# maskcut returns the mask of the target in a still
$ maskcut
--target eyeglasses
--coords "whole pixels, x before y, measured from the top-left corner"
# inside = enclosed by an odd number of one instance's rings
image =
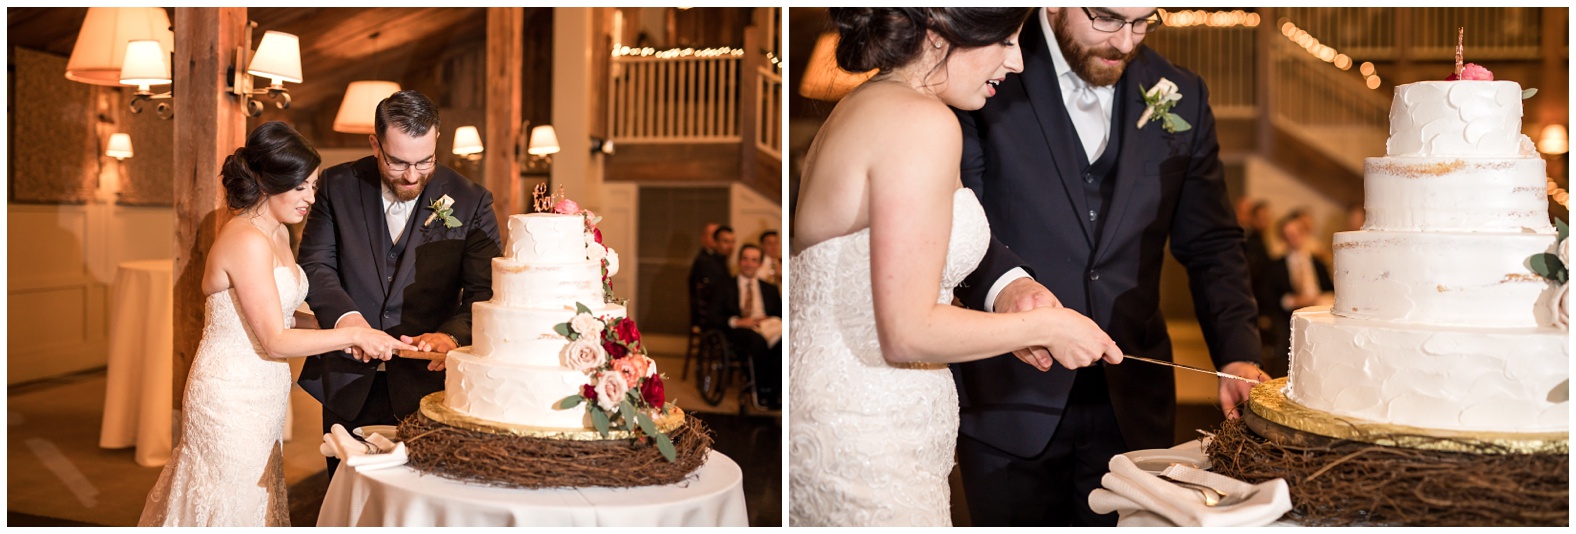
[[[414,163],[400,162],[395,162],[389,160],[385,151],[383,151],[380,143],[379,151],[390,172],[397,173],[402,173],[413,167],[419,171],[427,171],[432,169],[436,164],[435,155],[430,156],[422,161]]]
[[[1105,16],[1095,16],[1087,7],[1081,8],[1090,19],[1095,30],[1107,33],[1115,33],[1130,25],[1133,34],[1145,34],[1158,28],[1163,22],[1158,16],[1152,15],[1146,18],[1128,21],[1120,18]]]

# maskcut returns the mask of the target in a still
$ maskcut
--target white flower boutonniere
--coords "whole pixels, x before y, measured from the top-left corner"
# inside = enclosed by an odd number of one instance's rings
[[[1192,126],[1177,114],[1169,112],[1175,104],[1183,98],[1175,83],[1165,78],[1162,78],[1146,91],[1139,86],[1147,107],[1139,119],[1136,126],[1141,129],[1148,123],[1157,120],[1161,121],[1165,130],[1172,133],[1190,130]]]
[[[457,218],[453,217],[452,208],[454,201],[448,195],[444,195],[428,206],[434,213],[427,218],[423,225],[428,226],[436,219],[441,218],[443,223],[446,228],[455,228],[463,225]]]

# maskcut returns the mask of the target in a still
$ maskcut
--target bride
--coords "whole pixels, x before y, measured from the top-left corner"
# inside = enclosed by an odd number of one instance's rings
[[[1045,347],[1059,364],[1072,368],[1122,360],[1118,347],[1091,320],[1068,308],[1046,307],[1027,312],[990,314],[951,307],[952,289],[980,262],[991,234],[981,205],[960,183],[961,132],[951,107],[968,110],[981,108],[1007,73],[1022,71],[1022,56],[1015,40],[1030,8],[829,8],[842,38],[835,53],[840,67],[853,72],[880,71],[838,103],[815,138],[808,153],[793,230],[796,270],[791,286],[790,395],[790,525],[950,525],[948,474],[953,466],[959,408],[953,378],[944,364],[982,359],[1029,347]]]
[[[304,300],[308,288],[305,275],[292,259],[285,224],[302,222],[314,200],[320,157],[301,135],[282,122],[267,122],[250,133],[245,145],[225,160],[221,173],[228,206],[239,213],[221,228],[207,258],[201,287],[206,296],[204,330],[185,390],[182,436],[146,501],[139,526],[289,526],[282,462],[282,432],[292,380],[287,358],[309,356],[353,347],[386,361],[395,349],[415,349],[378,330],[363,327],[322,330],[293,330],[293,312]]]

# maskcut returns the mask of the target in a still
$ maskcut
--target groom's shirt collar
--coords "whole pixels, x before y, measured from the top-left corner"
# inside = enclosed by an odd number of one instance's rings
[[[1076,90],[1082,85],[1088,85],[1087,81],[1082,79],[1072,70],[1059,45],[1052,29],[1047,9],[1041,8],[1039,12],[1039,21],[1045,37],[1046,45],[1052,57],[1064,105],[1068,109],[1073,109]],[[1103,114],[1108,123],[1112,115],[1115,90],[1114,85],[1106,86],[1098,86],[1090,85],[1100,103]]]
[[[1060,48],[1053,31],[1049,18],[1048,9],[1040,8],[1038,17],[1047,46],[1052,58],[1057,78],[1061,79],[1072,71],[1070,65]]]

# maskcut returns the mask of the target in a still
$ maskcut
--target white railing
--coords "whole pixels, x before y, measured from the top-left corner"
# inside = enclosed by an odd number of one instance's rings
[[[621,143],[680,143],[739,142],[741,138],[738,125],[739,87],[741,55],[722,55],[709,57],[615,56],[612,61],[608,111],[610,137]]]
[[[1210,104],[1216,115],[1222,117],[1252,117],[1255,112],[1255,28],[1240,26],[1222,27],[1184,26],[1180,27],[1165,27],[1149,35],[1145,42],[1172,63],[1192,71],[1207,83]]]
[[[759,66],[756,76],[760,95],[755,108],[757,131],[755,137],[756,148],[781,160],[782,96],[782,86],[781,75],[770,65]]]
[[[1541,35],[1539,7],[1358,8],[1312,7],[1288,7],[1276,9],[1278,19],[1290,21],[1318,38],[1321,43],[1335,48],[1357,60],[1383,61],[1397,58],[1403,45],[1409,48],[1408,58],[1423,60],[1453,60],[1458,28],[1466,28],[1466,45],[1470,59],[1534,59],[1538,57]]]

